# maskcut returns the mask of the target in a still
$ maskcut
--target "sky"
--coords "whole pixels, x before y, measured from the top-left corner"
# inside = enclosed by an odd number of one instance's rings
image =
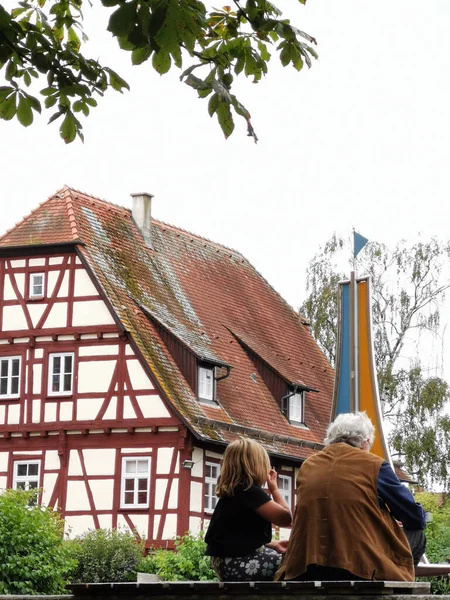
[[[26,130],[16,122],[0,122],[0,197],[3,207],[1,229],[5,231],[64,184],[131,208],[130,193],[146,191],[154,195],[153,216],[241,251],[295,309],[305,297],[305,271],[309,260],[335,231],[348,237],[353,227],[369,239],[394,245],[400,238],[414,242],[420,234],[449,240],[450,156],[450,80],[448,64],[450,53],[450,5],[447,0],[339,0],[309,0],[304,7],[295,0],[275,1],[294,24],[317,38],[319,60],[299,74],[292,67],[282,68],[273,55],[266,79],[256,85],[245,79],[235,82],[235,92],[250,111],[259,140],[257,146],[246,134],[245,122],[238,122],[234,134],[226,141],[216,121],[208,117],[206,101],[198,99],[194,90],[179,82],[179,71],[161,77],[147,64],[132,68],[129,54],[119,50],[106,29],[109,11],[97,5],[92,10],[86,5],[86,30],[91,39],[85,53],[116,69],[131,85],[131,92],[120,94],[110,91],[84,122],[85,144],[77,141],[67,147],[59,138],[57,122],[47,127],[45,115]],[[450,378],[450,337],[446,338],[445,369]]]

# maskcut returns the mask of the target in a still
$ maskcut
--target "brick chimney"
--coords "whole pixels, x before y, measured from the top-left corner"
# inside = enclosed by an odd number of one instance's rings
[[[141,232],[147,247],[152,248],[151,237],[151,202],[153,197],[150,193],[132,193],[132,216],[136,224]]]

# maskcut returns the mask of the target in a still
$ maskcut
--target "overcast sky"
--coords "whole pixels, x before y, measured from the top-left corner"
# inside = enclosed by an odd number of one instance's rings
[[[160,78],[148,64],[131,68],[129,55],[119,50],[105,30],[109,11],[98,6],[92,11],[86,6],[86,27],[91,39],[87,52],[116,69],[133,87],[129,94],[108,93],[85,123],[85,145],[78,141],[67,147],[58,137],[58,123],[48,126],[44,117],[26,130],[17,123],[0,121],[2,230],[7,229],[65,184],[130,208],[131,192],[147,191],[154,194],[153,216],[240,250],[296,309],[304,298],[305,269],[310,258],[335,231],[349,236],[353,226],[369,239],[392,244],[403,238],[414,241],[420,232],[449,240],[450,157],[449,152],[450,112],[450,3],[446,0],[308,0],[305,7],[292,0],[282,0],[281,6],[296,25],[317,38],[320,58],[310,70],[299,73],[271,62],[267,78],[257,86],[246,80],[238,83],[234,90],[250,111],[260,142],[256,145],[246,135],[244,123],[238,123],[234,135],[226,142],[217,123],[207,116],[206,101],[197,99],[195,91],[179,82],[177,71]],[[445,358],[450,373],[450,339]]]

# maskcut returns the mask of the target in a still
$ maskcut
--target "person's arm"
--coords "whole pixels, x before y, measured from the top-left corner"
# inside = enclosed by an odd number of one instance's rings
[[[403,526],[408,529],[424,529],[426,524],[426,514],[421,505],[415,502],[414,498],[409,489],[400,482],[397,476],[389,464],[384,462],[380,468],[378,479],[377,492],[379,497],[386,503],[395,519],[402,522]]]
[[[292,522],[292,517],[291,510],[279,491],[277,481],[277,473],[271,468],[267,480],[269,491],[273,499],[265,503],[255,510],[261,517],[275,525],[285,527],[290,526]]]

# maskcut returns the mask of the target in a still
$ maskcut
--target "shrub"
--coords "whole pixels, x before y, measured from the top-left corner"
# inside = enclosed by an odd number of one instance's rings
[[[157,549],[146,557],[141,560],[137,567],[138,572],[154,573],[166,581],[176,581],[191,580],[195,581],[216,580],[217,576],[210,566],[210,561],[209,557],[205,556],[206,545],[203,538],[203,531],[197,537],[188,532],[184,537],[178,538],[175,542],[175,551]]]
[[[142,557],[143,543],[137,541],[133,533],[114,530],[101,529],[91,531],[75,539],[73,543],[78,564],[72,578],[73,582],[87,582],[91,583],[136,581],[136,566]]]
[[[63,521],[58,513],[49,508],[33,505],[37,491],[7,490],[0,497],[0,594],[57,594],[64,593],[69,574],[75,565],[69,549],[63,541]]]

